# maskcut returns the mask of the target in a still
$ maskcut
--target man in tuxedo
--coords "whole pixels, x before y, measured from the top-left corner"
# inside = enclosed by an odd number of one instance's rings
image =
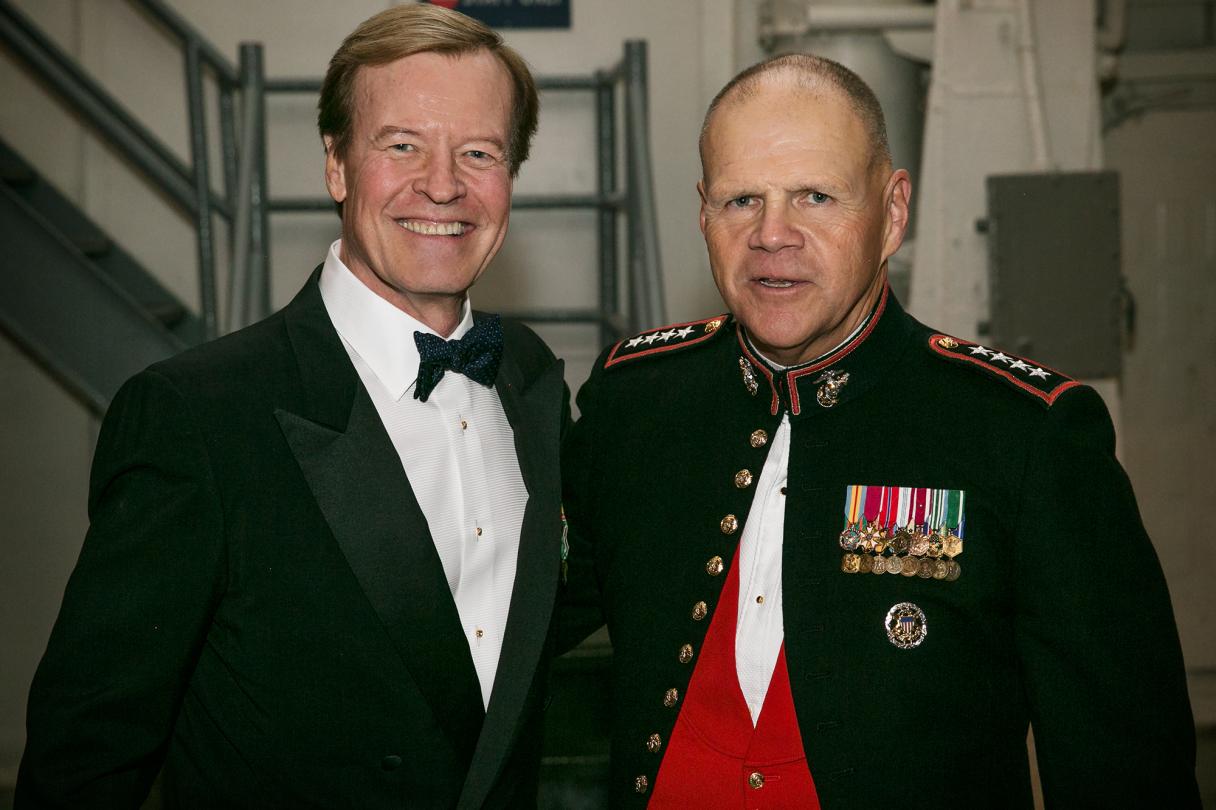
[[[327,188],[342,212],[342,235],[290,305],[259,324],[156,365],[132,378],[117,395],[99,434],[90,494],[91,526],[30,694],[27,744],[17,788],[16,807],[139,807],[162,766],[165,802],[172,807],[533,807],[539,763],[541,717],[562,543],[557,454],[566,401],[561,364],[530,330],[471,310],[467,292],[497,253],[507,230],[512,184],[537,123],[537,95],[527,66],[493,31],[455,12],[422,4],[396,7],[368,19],[346,39],[329,64],[319,106]]]

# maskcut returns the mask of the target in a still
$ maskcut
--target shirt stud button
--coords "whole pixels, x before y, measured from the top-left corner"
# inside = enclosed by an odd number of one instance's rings
[[[757,790],[763,787],[765,782],[764,776],[759,772],[752,772],[748,777],[748,785],[753,789]]]

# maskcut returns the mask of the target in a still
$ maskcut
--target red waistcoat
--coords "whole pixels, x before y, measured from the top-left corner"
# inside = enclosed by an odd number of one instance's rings
[[[691,680],[658,774],[648,810],[674,810],[695,807],[705,810],[762,810],[793,808],[817,810],[820,806],[804,752],[791,693],[783,645],[758,721],[754,727],[737,678],[735,653],[739,584],[737,552]]]

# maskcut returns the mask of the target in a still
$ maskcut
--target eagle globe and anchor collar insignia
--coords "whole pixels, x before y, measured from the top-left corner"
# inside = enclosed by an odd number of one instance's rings
[[[696,321],[671,325],[641,333],[633,337],[621,340],[610,351],[604,365],[605,370],[629,361],[685,349],[705,343],[714,337],[728,321],[729,316],[724,314]]]
[[[884,286],[882,293],[872,312],[858,332],[831,352],[809,363],[775,371],[756,354],[745,335],[741,324],[736,323],[736,336],[740,353],[739,362],[744,387],[751,396],[756,396],[766,387],[770,395],[770,412],[774,417],[781,411],[783,398],[792,416],[797,416],[802,412],[804,404],[809,398],[825,409],[834,407],[839,401],[842,391],[851,378],[851,373],[837,365],[864,344],[878,325],[890,299],[890,286]],[[761,377],[766,385],[760,384]]]

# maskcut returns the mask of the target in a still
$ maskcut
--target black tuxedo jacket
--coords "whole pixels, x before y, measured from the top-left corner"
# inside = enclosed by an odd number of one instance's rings
[[[561,364],[529,329],[505,322],[505,352],[495,385],[510,423],[529,498],[521,534],[516,581],[493,695],[486,711],[458,615],[425,520],[395,450],[324,309],[315,275],[287,308],[257,325],[149,368],[123,386],[103,423],[93,468],[89,532],[30,693],[27,745],[19,775],[15,807],[138,807],[163,764],[165,804],[172,807],[402,808],[534,806],[561,541],[558,441],[568,403]]]

